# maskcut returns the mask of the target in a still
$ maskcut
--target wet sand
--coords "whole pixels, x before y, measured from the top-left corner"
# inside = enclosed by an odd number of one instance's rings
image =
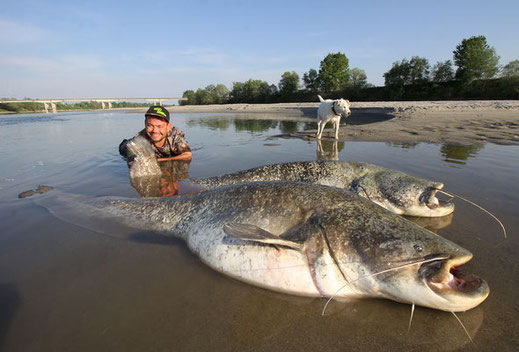
[[[340,141],[388,141],[405,143],[424,142],[460,144],[478,144],[486,142],[508,145],[519,145],[519,100],[509,100],[507,101],[429,101],[407,102],[353,102],[351,107],[352,115],[346,119],[342,119],[339,136]],[[236,104],[189,106],[172,106],[167,108],[173,113],[237,113],[241,114],[286,116],[315,119],[319,103],[286,103],[284,104]],[[317,130],[309,130],[285,136],[312,140]],[[322,138],[333,138],[333,126],[328,124]]]

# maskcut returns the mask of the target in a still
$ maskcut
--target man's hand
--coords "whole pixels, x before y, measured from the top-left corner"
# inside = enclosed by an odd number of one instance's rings
[[[158,158],[157,161],[159,162],[175,160],[184,160],[184,161],[193,159],[192,158],[192,153],[190,152],[185,152],[176,156],[165,158]]]

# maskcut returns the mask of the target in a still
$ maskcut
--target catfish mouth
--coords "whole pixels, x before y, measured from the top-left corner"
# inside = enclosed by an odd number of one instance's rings
[[[441,200],[436,197],[437,192],[443,188],[443,184],[437,184],[437,185],[429,187],[419,196],[419,203],[427,206],[430,210],[437,211],[443,213],[439,216],[447,215],[451,213],[454,209],[454,205],[452,202],[448,201]]]
[[[423,263],[418,270],[418,276],[423,278],[429,288],[439,295],[451,294],[480,296],[484,299],[488,294],[488,287],[485,281],[477,276],[466,272],[461,267],[471,259],[471,256],[463,256],[465,257],[441,259]]]

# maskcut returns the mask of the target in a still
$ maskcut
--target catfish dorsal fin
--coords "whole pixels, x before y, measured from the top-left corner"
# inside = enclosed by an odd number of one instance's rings
[[[266,244],[279,245],[299,250],[303,247],[301,244],[291,241],[283,239],[257,226],[248,224],[238,223],[232,222],[224,225],[223,229],[226,234],[232,237],[246,241],[250,241],[262,243]]]

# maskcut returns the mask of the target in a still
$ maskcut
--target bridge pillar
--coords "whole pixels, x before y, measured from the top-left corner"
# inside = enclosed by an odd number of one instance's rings
[[[48,108],[48,104],[45,102],[43,102],[45,113],[49,113]]]
[[[103,111],[105,108],[105,102],[103,101],[101,101],[102,109]]]
[[[112,109],[112,102],[108,102],[108,109]]]
[[[57,112],[56,105],[55,103],[51,102],[51,104],[52,112],[55,113]]]

